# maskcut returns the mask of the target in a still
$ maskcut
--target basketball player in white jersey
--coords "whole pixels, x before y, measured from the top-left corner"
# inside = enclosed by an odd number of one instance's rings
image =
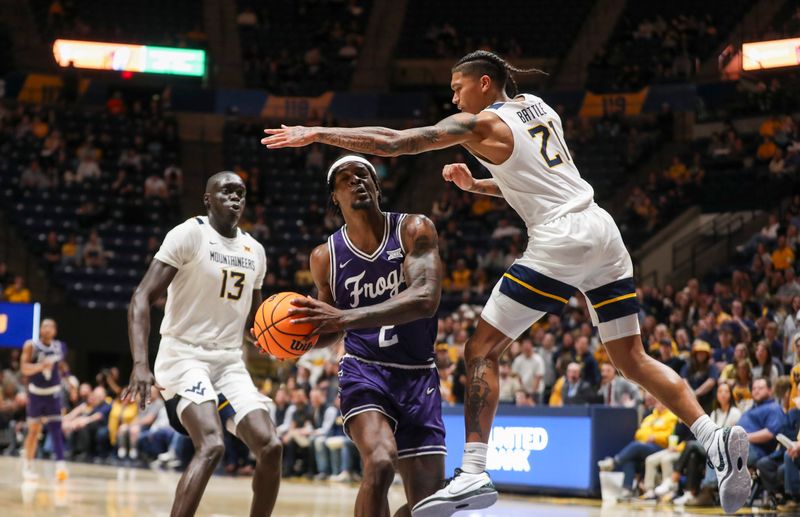
[[[462,466],[444,488],[416,505],[412,513],[417,517],[450,515],[458,509],[482,508],[491,505],[497,494],[485,470],[487,446],[498,401],[498,359],[511,342],[548,312],[558,313],[577,289],[587,297],[591,318],[616,367],[627,377],[649,391],[686,422],[703,445],[717,473],[723,510],[735,512],[748,498],[751,482],[747,467],[748,437],[741,427],[718,429],[703,411],[689,387],[673,370],[646,354],[642,344],[631,260],[612,217],[593,201],[593,189],[580,175],[564,142],[561,117],[540,98],[529,94],[517,95],[512,72],[532,72],[515,68],[490,51],[476,51],[460,59],[452,69],[453,102],[463,113],[450,116],[433,126],[400,130],[377,127],[350,128],[286,127],[264,130],[269,135],[261,140],[268,148],[297,147],[319,142],[354,151],[385,156],[420,153],[461,144],[491,172],[492,179],[475,180],[465,164],[446,165],[442,176],[467,191],[504,198],[528,225],[529,247],[498,282],[464,351],[467,364],[467,394],[465,398],[466,442]],[[506,94],[507,81],[511,83],[513,98]]]
[[[123,392],[123,400],[133,401],[138,395],[142,408],[149,401],[151,385],[162,389],[166,401],[178,396],[177,416],[194,444],[196,454],[179,480],[171,516],[194,515],[209,479],[224,453],[223,430],[217,409],[218,393],[224,395],[235,413],[229,429],[247,445],[257,459],[250,516],[270,515],[275,504],[280,482],[282,449],[268,412],[268,399],[258,392],[245,368],[241,347],[247,329],[251,328],[254,315],[262,300],[261,288],[266,270],[266,257],[262,245],[237,227],[245,206],[245,185],[238,175],[228,171],[215,174],[208,180],[204,197],[208,217],[192,217],[169,232],[132,298],[128,314],[129,336],[134,365],[129,385]],[[162,336],[153,374],[148,362],[148,342],[151,306],[166,290],[168,295],[165,314],[160,331]]]

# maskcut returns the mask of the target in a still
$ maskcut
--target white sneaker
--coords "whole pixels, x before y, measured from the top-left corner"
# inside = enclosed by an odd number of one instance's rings
[[[655,491],[653,489],[649,489],[643,493],[639,498],[639,499],[644,500],[654,500],[656,497]]]
[[[672,501],[672,504],[678,506],[685,506],[688,501],[692,499],[692,493],[687,490],[686,492]]]
[[[613,471],[615,467],[615,460],[611,457],[606,457],[606,458],[597,462],[600,471]]]
[[[457,468],[454,477],[445,481],[445,486],[430,496],[417,503],[412,510],[412,517],[448,517],[457,511],[481,509],[492,506],[497,500],[498,494],[490,478],[486,472],[475,474],[466,473]]]
[[[117,452],[117,455],[119,459],[124,459],[128,454],[128,452],[126,448],[124,448],[120,447]]]
[[[38,474],[33,470],[29,468],[25,468],[24,470],[23,468],[23,480],[29,482],[38,480]]]
[[[672,483],[672,479],[667,479],[660,484],[654,489],[654,493],[656,497],[662,497],[671,491],[675,488]]]
[[[129,451],[128,455],[129,459],[133,460],[134,461],[138,459],[138,449],[136,448],[131,448]]]
[[[749,443],[746,432],[739,426],[719,428],[715,433],[712,445],[707,452],[708,464],[716,473],[719,485],[719,495],[722,508],[727,513],[734,513],[745,504],[750,494],[752,480],[747,465],[749,450]]]

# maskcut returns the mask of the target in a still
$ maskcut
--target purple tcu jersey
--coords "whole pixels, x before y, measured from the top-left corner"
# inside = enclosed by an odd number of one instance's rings
[[[60,367],[60,362],[65,359],[66,351],[66,346],[60,341],[54,339],[48,347],[39,340],[33,342],[33,346],[31,362],[35,364],[40,364],[49,359],[54,362],[53,368],[48,372],[43,371],[29,377],[29,383],[39,388],[48,388],[60,385],[61,381]]]
[[[330,283],[336,307],[345,310],[378,304],[406,290],[403,268],[405,254],[400,235],[400,229],[406,214],[386,213],[386,225],[382,241],[376,251],[370,255],[356,248],[348,238],[346,225],[328,238],[330,257]],[[369,360],[406,365],[420,365],[431,364],[434,359],[434,343],[437,327],[436,318],[424,318],[399,325],[391,325],[375,328],[348,330],[345,337],[345,348],[347,353]]]

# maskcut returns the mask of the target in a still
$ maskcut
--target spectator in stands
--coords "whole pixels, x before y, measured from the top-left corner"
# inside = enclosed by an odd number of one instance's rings
[[[314,479],[323,480],[331,476],[329,457],[329,451],[326,446],[326,441],[330,436],[337,417],[340,413],[338,408],[333,405],[326,404],[326,392],[319,388],[313,388],[310,394],[310,402],[312,410],[312,421],[313,429],[309,436],[313,446],[315,455],[317,472]]]
[[[734,378],[728,383],[731,386],[735,405],[738,409],[743,412],[751,408],[753,403],[751,390],[753,378],[752,367],[749,359],[740,359],[734,366],[735,371]]]
[[[66,437],[69,441],[72,458],[77,461],[89,461],[93,458],[105,458],[108,449],[107,436],[108,417],[111,409],[111,404],[107,401],[105,388],[98,386],[92,392],[87,402],[79,405],[64,417],[62,421],[62,427]]]
[[[603,404],[613,407],[636,407],[641,401],[640,389],[636,385],[624,378],[617,375],[616,369],[610,362],[605,362],[600,365],[601,381],[598,391],[598,398],[602,397]]]
[[[506,238],[513,237],[521,235],[522,231],[519,227],[510,224],[508,219],[504,219],[499,220],[496,228],[492,233],[491,238],[494,240],[500,240]]]
[[[0,292],[5,290],[5,288],[11,285],[14,281],[15,275],[11,273],[8,269],[7,263],[4,261],[0,261]]]
[[[677,373],[680,374],[686,364],[680,357],[674,355],[674,348],[671,340],[667,339],[663,339],[659,341],[659,360],[671,368]]]
[[[298,464],[308,466],[310,458],[309,454],[311,442],[309,437],[313,431],[312,420],[312,409],[308,403],[308,399],[305,392],[302,388],[297,388],[292,391],[292,405],[287,412],[285,419],[279,434],[282,434],[282,442],[284,447],[283,464],[283,477],[292,477],[303,472]]]
[[[711,348],[708,342],[698,339],[693,344],[690,359],[681,372],[681,375],[693,390],[697,398],[701,405],[705,410],[710,412],[714,397],[714,388],[719,374],[715,366],[711,361]]]
[[[781,271],[791,267],[793,265],[795,258],[795,252],[787,244],[785,235],[780,235],[777,239],[777,244],[775,249],[771,255],[772,263],[775,270]]]
[[[167,185],[163,178],[153,171],[146,179],[144,183],[144,198],[167,200],[168,194]]]
[[[589,349],[589,339],[585,336],[580,336],[575,340],[574,347],[574,361],[581,365],[581,376],[583,380],[587,381],[592,388],[596,388],[600,383],[600,372],[597,362]]]
[[[772,382],[767,378],[761,377],[753,380],[752,393],[754,404],[750,410],[744,412],[738,424],[747,432],[750,443],[750,450],[748,462],[748,466],[755,466],[759,460],[774,451],[777,444],[775,437],[784,430],[786,423],[786,417],[780,403],[773,397]]]
[[[333,405],[336,417],[330,431],[329,435],[325,440],[324,444],[329,454],[330,462],[331,480],[338,482],[350,482],[355,480],[354,460],[358,461],[358,452],[354,444],[344,433],[344,428],[343,417],[340,410],[340,400],[337,394],[334,400]]]
[[[531,394],[538,399],[543,394],[544,388],[543,379],[545,372],[545,367],[543,359],[534,351],[533,340],[526,336],[521,340],[521,353],[513,359],[511,370],[519,379],[522,389]],[[515,390],[509,392],[513,394]]]
[[[31,294],[27,287],[25,287],[23,277],[19,275],[14,277],[14,283],[5,288],[4,293],[5,300],[12,303],[31,303]]]
[[[561,395],[564,405],[571,405],[590,404],[596,402],[599,398],[589,382],[581,378],[581,364],[574,362],[570,362],[567,367]]]
[[[734,351],[733,342],[734,338],[732,326],[728,324],[723,324],[720,329],[718,337],[719,346],[713,350],[712,358],[718,371],[722,372],[726,366],[732,362],[734,358]]]
[[[86,267],[105,267],[107,256],[101,240],[97,231],[93,229],[90,234],[87,242],[83,247],[83,262]]]
[[[51,266],[53,266],[61,261],[61,245],[58,241],[58,236],[55,231],[50,231],[47,236],[44,252],[44,260]]]
[[[755,352],[755,362],[752,369],[753,379],[764,377],[769,379],[772,385],[776,382],[780,374],[780,370],[773,360],[772,351],[770,345],[764,340],[760,340],[757,345]]]
[[[28,167],[24,169],[20,177],[20,187],[24,188],[41,189],[51,188],[51,181],[42,169],[40,162],[37,160],[32,160]]]
[[[782,445],[777,449],[757,461],[756,466],[765,491],[774,500],[776,494],[782,491],[783,479],[783,471],[779,471],[784,465],[784,454],[785,450]],[[787,413],[784,428],[782,432],[785,436],[797,437],[800,423],[797,419],[798,410],[789,411],[791,404],[790,398],[791,384],[787,377],[782,377],[775,383],[774,392],[774,398],[780,404],[782,411]]]
[[[66,240],[61,247],[61,255],[62,263],[66,265],[79,266],[81,261],[81,255],[75,234],[70,233]]]
[[[599,470],[610,471],[620,467],[624,471],[623,489],[624,487],[623,498],[632,496],[634,476],[643,467],[645,458],[654,453],[667,447],[669,436],[673,434],[676,425],[678,421],[677,417],[660,402],[655,401],[654,411],[643,419],[635,434],[634,440],[627,445],[615,456],[606,458],[598,462]],[[651,395],[647,394],[647,397],[652,399]]]
[[[517,407],[533,407],[536,405],[531,395],[524,390],[520,389],[516,391],[515,396],[514,405]]]
[[[144,411],[137,412],[133,418],[127,418],[125,412],[133,412],[124,406],[120,420],[120,424],[116,432],[116,441],[118,446],[117,455],[120,460],[127,458],[133,461],[137,460],[139,456],[138,446],[140,439],[147,430],[153,425],[164,406],[164,402],[157,388],[151,387],[151,403],[147,405]],[[112,418],[114,414],[112,406],[112,411],[109,417],[109,427],[111,427]],[[164,452],[165,449],[158,453]]]
[[[118,397],[112,402],[108,417],[107,433],[109,442],[113,450],[116,449],[119,460],[127,459],[129,450],[128,430],[138,416],[138,403],[124,402]],[[124,430],[125,434],[120,441],[120,430]],[[132,453],[131,459],[135,459],[134,454],[138,457],[138,453]]]
[[[449,289],[453,291],[461,291],[461,292],[469,290],[472,271],[468,268],[464,259],[458,259],[455,268],[452,270],[449,285]]]
[[[91,154],[88,154],[80,159],[78,167],[75,174],[75,181],[78,183],[82,183],[86,181],[94,181],[99,180],[102,174],[95,157]]]
[[[668,437],[668,447],[646,457],[642,487],[644,491],[640,498],[644,500],[656,499],[674,490],[672,479],[674,472],[674,464],[680,457],[686,445],[687,440],[693,438],[690,429],[681,422],[677,422],[673,434]],[[656,477],[660,470],[662,483],[656,488]]]
[[[504,358],[500,360],[498,367],[499,369],[499,403],[510,404],[515,402],[516,392],[522,389],[522,385],[516,373],[512,374],[510,365],[508,359]]]
[[[778,148],[773,141],[769,137],[765,136],[762,140],[761,144],[757,148],[756,156],[759,161],[763,163],[768,163],[773,157],[776,153]]]

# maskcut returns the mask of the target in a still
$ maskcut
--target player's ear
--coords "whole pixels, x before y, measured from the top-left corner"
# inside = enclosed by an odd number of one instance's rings
[[[491,78],[487,75],[482,75],[480,79],[480,83],[481,91],[485,93],[486,92],[491,88]]]
[[[203,202],[206,209],[206,210],[210,210],[210,194],[206,192],[203,196]]]

